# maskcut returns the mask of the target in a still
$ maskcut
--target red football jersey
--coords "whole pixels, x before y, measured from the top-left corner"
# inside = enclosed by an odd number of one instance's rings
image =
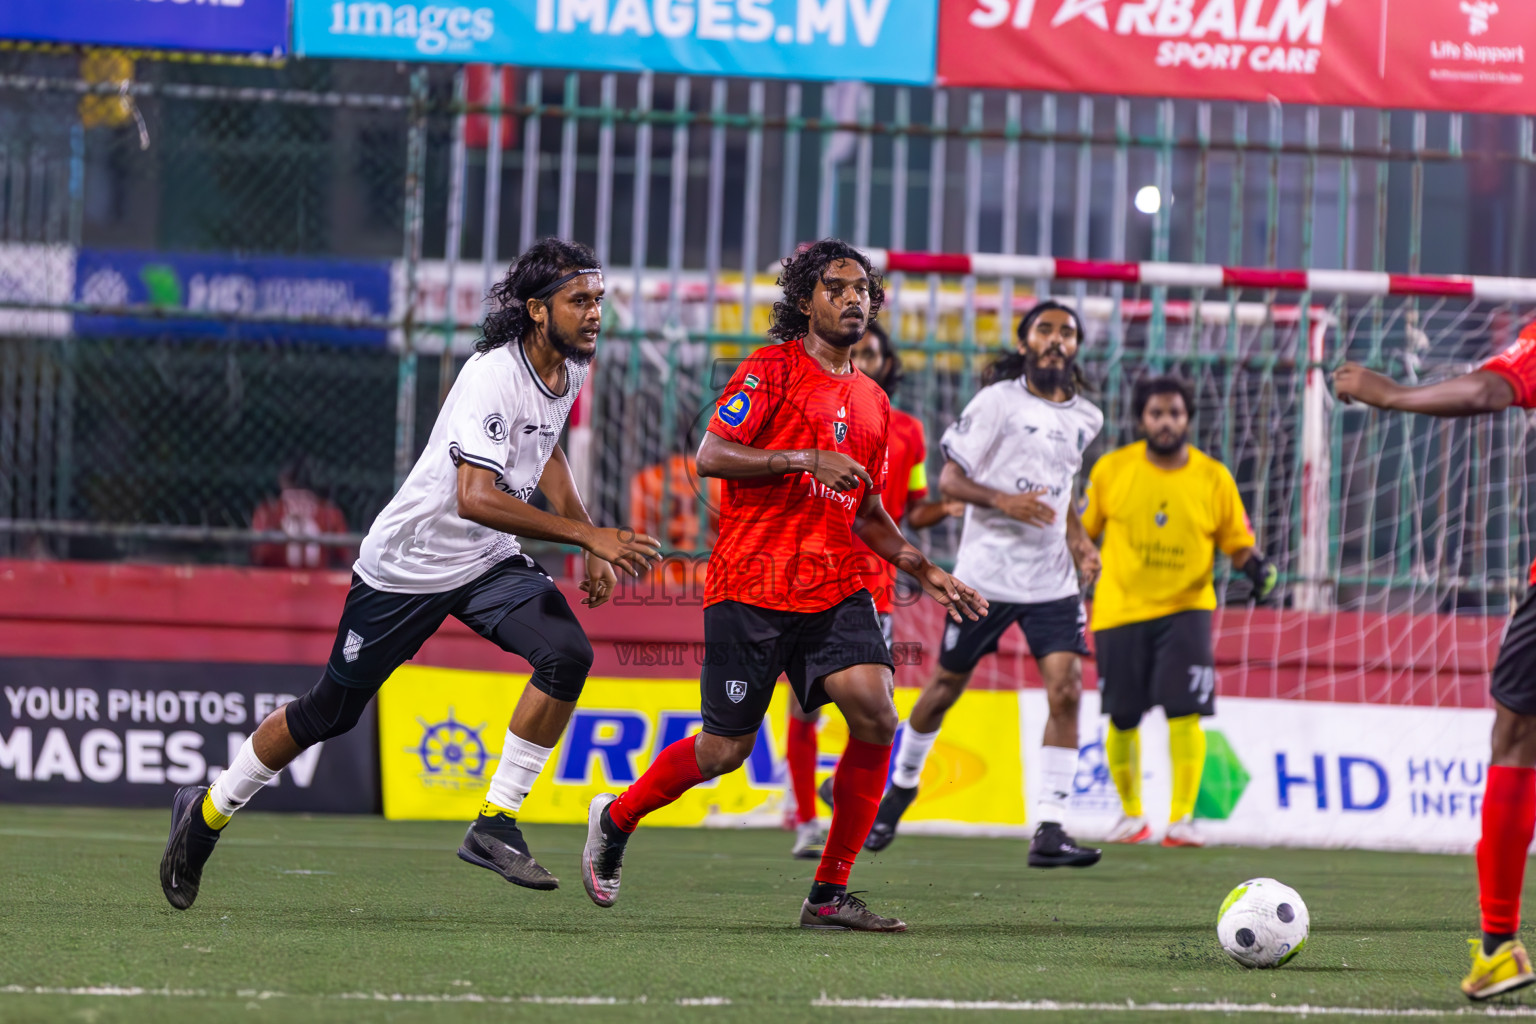
[[[1515,405],[1522,408],[1536,408],[1536,321],[1522,329],[1515,344],[1485,362],[1480,369],[1499,375],[1509,382],[1515,393]],[[1532,564],[1529,579],[1531,584],[1536,587],[1536,563]]]
[[[874,484],[839,493],[823,486],[808,472],[723,482],[719,537],[710,557],[704,604],[730,600],[776,610],[812,613],[832,607],[865,585],[857,566],[860,544],[851,528],[866,491],[879,494],[886,480],[887,433],[891,407],[885,393],[868,377],[857,370],[845,375],[831,375],[795,340],[758,349],[739,366],[710,419],[708,430],[727,440],[763,450],[812,449],[841,452],[862,464]]]
[[[920,501],[926,496],[926,437],[922,422],[910,414],[893,408],[890,413],[887,483],[881,497],[882,503],[893,520],[900,524],[909,501]],[[864,585],[874,597],[877,611],[884,614],[892,611],[896,579],[896,567],[881,558],[859,541],[867,568]]]

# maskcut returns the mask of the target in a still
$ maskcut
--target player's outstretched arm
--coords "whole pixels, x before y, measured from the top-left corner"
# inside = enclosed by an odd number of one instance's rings
[[[556,514],[589,525],[594,525],[582,501],[567,459],[561,447],[556,444],[542,474],[538,485]],[[585,577],[578,586],[587,596],[582,599],[582,604],[594,608],[604,603],[611,597],[617,581],[613,565],[588,550],[584,552]]]
[[[957,518],[964,515],[965,503],[958,501],[941,498],[938,500],[917,502],[907,507],[905,518],[906,524],[916,530],[928,529],[951,517]]]
[[[1515,403],[1516,393],[1508,380],[1496,373],[1479,370],[1448,380],[1421,386],[1403,385],[1382,374],[1353,363],[1345,363],[1333,375],[1336,398],[1347,404],[1357,402],[1377,408],[1446,417],[1466,416],[1500,411]]]
[[[995,508],[1015,520],[1042,527],[1055,523],[1056,511],[1039,499],[1045,492],[1041,490],[1010,494],[987,487],[970,478],[958,463],[948,460],[940,473],[940,489],[945,498],[987,508]]]
[[[840,452],[811,449],[793,450],[765,450],[734,442],[707,431],[697,453],[696,464],[699,476],[726,479],[748,479],[779,476],[803,472],[811,473],[824,486],[840,492],[852,491],[861,483],[867,487],[872,486],[872,481],[862,465],[856,460]]]
[[[576,545],[636,577],[649,566],[659,562],[660,540],[625,528],[607,528],[546,512],[497,489],[494,472],[466,462],[458,467],[457,488],[458,513],[461,517],[499,531],[523,537]]]
[[[962,620],[962,616],[975,620],[987,614],[988,602],[975,591],[931,562],[917,549],[907,542],[883,505],[878,495],[866,494],[855,516],[854,531],[873,552],[916,578],[931,597],[945,607],[950,617],[957,622]]]

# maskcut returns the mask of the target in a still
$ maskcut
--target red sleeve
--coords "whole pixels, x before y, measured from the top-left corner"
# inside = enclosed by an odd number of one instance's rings
[[[1497,374],[1510,383],[1515,393],[1515,405],[1524,408],[1536,407],[1536,322],[1524,328],[1514,345],[1485,362],[1480,369]]]
[[[891,412],[888,400],[883,392],[879,392],[879,407],[884,420],[883,426],[878,435],[880,439],[873,451],[870,458],[865,464],[865,469],[873,483],[867,493],[880,494],[885,490],[889,471],[889,432],[891,428]]]
[[[725,388],[707,427],[710,432],[735,443],[752,446],[782,398],[787,384],[787,363],[776,346],[768,346],[756,351],[741,363]]]

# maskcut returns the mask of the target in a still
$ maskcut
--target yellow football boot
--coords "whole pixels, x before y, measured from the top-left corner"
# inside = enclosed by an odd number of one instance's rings
[[[1470,939],[1472,968],[1459,987],[1472,1000],[1483,1000],[1521,988],[1536,982],[1529,957],[1523,944],[1517,939],[1504,942],[1490,955],[1484,954],[1481,939]]]

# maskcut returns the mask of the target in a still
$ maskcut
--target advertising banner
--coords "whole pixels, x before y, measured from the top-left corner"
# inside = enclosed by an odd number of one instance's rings
[[[1017,88],[1126,95],[1527,114],[1536,113],[1536,4],[1488,0],[941,0],[937,79],[940,85]]]
[[[191,312],[230,317],[283,317],[316,322],[268,322],[166,315],[162,317],[76,314],[75,331],[82,336],[117,336],[138,335],[303,341],[340,345],[384,346],[388,336],[385,328],[348,326],[347,321],[388,318],[390,307],[390,265],[388,261],[354,261],[112,251],[82,248],[76,269],[77,301],[103,307],[149,306],[173,312]]]
[[[16,658],[0,662],[0,802],[169,808],[174,792],[182,785],[210,783],[234,757],[247,736],[269,712],[310,689],[318,671],[312,666],[292,666]],[[253,810],[373,814],[378,810],[376,718],[370,709],[353,731],[304,751],[251,805]]]
[[[386,818],[469,821],[476,814],[498,761],[510,714],[528,676],[451,670],[408,665],[399,669],[379,693],[380,757]],[[592,796],[626,789],[666,745],[699,731],[699,682],[590,678],[569,727],[523,807],[520,821],[583,824]],[[1017,694],[980,691],[969,694],[951,713],[926,767],[923,788],[907,819],[956,822],[975,827],[998,823],[1016,826],[1023,823]],[[741,770],[693,790],[646,820],[657,825],[778,824],[785,805],[784,741],[788,694],[782,686],[758,735],[756,747]],[[826,709],[820,734],[821,770],[830,772],[847,741],[846,725],[833,708]],[[896,702],[905,717],[919,691],[900,688]]]
[[[483,0],[469,5],[294,0],[295,51],[302,56],[501,63],[574,68],[827,80],[856,80],[926,84],[932,82],[939,0]]]
[[[134,48],[190,50],[283,56],[288,45],[288,0],[149,0],[13,0],[0,4],[0,38],[69,44],[90,44]]]
[[[25,305],[58,306],[69,303],[73,299],[76,255],[72,246],[35,243],[0,243],[0,301]],[[64,310],[0,308],[0,334],[59,337],[69,333],[70,314]]]
[[[1206,720],[1207,758],[1195,815],[1208,838],[1215,843],[1420,850],[1428,852],[1468,852],[1478,840],[1493,711],[1233,698],[1221,698],[1215,716]],[[1106,834],[1121,812],[1104,756],[1105,720],[1098,715],[1098,692],[1084,692],[1079,769],[1070,809],[1071,829],[1086,840]],[[1166,722],[1156,711],[1141,726],[1143,797],[1147,818],[1158,832],[1167,820],[1170,777]],[[1026,773],[1035,766],[1047,706],[1042,690],[1019,693],[1026,733]]]

